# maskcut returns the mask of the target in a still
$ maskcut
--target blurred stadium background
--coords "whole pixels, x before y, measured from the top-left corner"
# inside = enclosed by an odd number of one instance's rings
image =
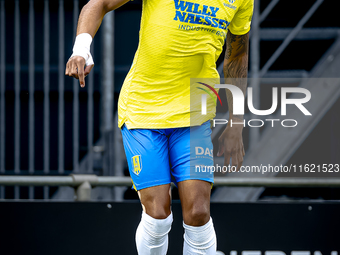
[[[104,233],[92,233],[101,236],[108,233],[105,227],[101,228],[88,218],[93,217],[103,223],[113,215],[106,215],[107,208],[116,209],[114,216],[125,215],[132,219],[124,237],[118,236],[116,240],[128,238],[127,244],[133,244],[134,227],[138,225],[140,209],[137,194],[129,187],[128,171],[120,134],[117,124],[117,102],[121,86],[131,64],[138,42],[138,35],[142,4],[141,0],[132,1],[106,16],[92,44],[92,48],[95,64],[91,74],[87,77],[85,90],[79,87],[78,81],[64,75],[65,64],[72,52],[79,12],[87,0],[0,0],[0,97],[0,212],[2,222],[10,218],[19,225],[14,229],[21,230],[28,239],[37,225],[54,222],[53,217],[49,220],[44,218],[47,214],[72,207],[71,218],[77,219],[77,212],[89,215],[82,220],[90,222],[89,229],[97,227]],[[305,0],[301,1],[273,0],[256,0],[250,39],[249,77],[263,79],[277,87],[288,85],[298,86],[301,79],[318,78],[340,78],[340,21],[336,4],[329,0]],[[340,83],[335,90],[319,89],[314,95],[323,94],[328,100],[317,105],[315,117],[308,123],[308,128],[297,128],[294,136],[284,137],[286,147],[267,148],[262,141],[276,140],[280,135],[260,129],[245,131],[246,163],[256,156],[271,164],[340,163],[340,115]],[[274,206],[291,205],[298,215],[300,206],[308,207],[317,200],[318,214],[310,219],[328,220],[322,205],[329,207],[333,228],[336,232],[335,212],[339,212],[340,186],[339,173],[303,173],[292,175],[279,173],[260,177],[276,177],[317,178],[326,177],[334,179],[333,184],[299,186],[290,184],[274,187],[266,186],[250,187],[245,179],[243,187],[214,187],[212,193],[213,208],[217,211],[234,208],[228,217],[238,215],[237,209],[251,211],[259,217],[264,217],[255,205],[266,206],[279,214],[291,211],[285,207],[280,211]],[[29,213],[38,222],[26,225],[30,218],[11,214],[20,210],[31,210],[38,214]],[[9,235],[17,239],[20,245],[25,238],[12,236],[19,233],[6,229],[2,234],[2,240],[8,240]],[[52,176],[66,177],[59,179],[39,179],[28,185],[25,177]],[[259,225],[244,224],[239,230],[259,227],[267,230],[266,221],[259,220]],[[44,203],[61,201],[88,200],[89,196],[98,203]],[[323,254],[329,254],[340,244],[327,239],[329,245]],[[93,241],[74,237],[78,246],[88,247]],[[174,209],[180,215],[177,190],[173,187]],[[91,175],[87,185],[75,190],[83,181],[81,174]],[[253,82],[254,90],[260,91],[267,83]],[[222,77],[223,52],[216,64]],[[0,254],[23,254],[19,248],[2,253],[0,245]],[[304,217],[298,217],[288,223],[295,225],[302,224]],[[277,249],[272,245],[265,249],[250,245],[248,249],[264,250]],[[217,129],[213,133],[214,146],[221,131]],[[59,248],[49,254],[70,254]],[[27,254],[47,254],[39,250],[23,252]],[[170,248],[170,254],[178,254],[179,248]],[[181,246],[181,236],[172,238]],[[133,254],[123,250],[112,254]],[[91,254],[91,248],[84,249],[84,254]],[[243,174],[234,174],[233,177],[246,178]],[[22,179],[5,179],[13,176],[21,176]],[[64,230],[58,229],[60,235],[67,235]],[[67,224],[83,225],[69,220]],[[91,181],[98,183],[95,188],[91,187]],[[308,249],[297,244],[296,249]],[[96,254],[106,254],[104,248]],[[178,224],[174,231],[182,231]],[[109,240],[102,245],[111,245]],[[111,220],[110,225],[119,224]],[[240,246],[234,250],[242,252]],[[45,211],[39,219],[40,211]],[[328,221],[320,226],[328,226]],[[97,210],[90,206],[99,206]],[[277,227],[284,229],[284,224]],[[218,109],[222,112],[228,109]],[[110,179],[100,177],[115,177]]]

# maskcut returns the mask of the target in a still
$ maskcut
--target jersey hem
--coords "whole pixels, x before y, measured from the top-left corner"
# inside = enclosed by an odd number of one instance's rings
[[[210,119],[206,119],[199,122],[196,122],[192,124],[174,123],[166,125],[163,123],[154,123],[149,125],[143,124],[138,125],[125,122],[124,122],[119,126],[117,126],[121,129],[125,123],[127,129],[158,129],[177,128],[190,127],[199,126],[201,125],[207,121],[212,120],[212,118],[208,118]]]

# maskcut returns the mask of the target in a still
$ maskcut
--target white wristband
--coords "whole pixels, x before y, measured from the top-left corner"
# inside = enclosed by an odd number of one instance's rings
[[[90,65],[94,65],[93,59],[90,52],[90,46],[92,42],[92,37],[90,34],[86,33],[81,33],[83,34],[79,34],[76,38],[73,49],[73,53],[71,56],[71,57],[76,56],[80,56],[84,58],[86,63],[86,66]]]

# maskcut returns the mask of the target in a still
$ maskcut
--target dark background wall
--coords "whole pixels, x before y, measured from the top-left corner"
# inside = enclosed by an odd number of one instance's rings
[[[110,203],[111,209],[107,203],[47,203],[0,202],[0,217],[1,221],[0,244],[0,253],[6,255],[16,255],[20,254],[35,255],[66,255],[77,254],[88,255],[92,254],[103,255],[127,255],[137,254],[134,241],[135,231],[139,223],[141,212],[141,207],[139,203]],[[305,251],[312,255],[318,250],[323,255],[331,255],[332,251],[337,251],[332,255],[340,253],[339,231],[340,225],[338,218],[340,211],[340,203],[315,203],[228,203],[220,204],[214,203],[210,206],[217,237],[217,249],[227,255],[232,251],[240,255],[245,251],[257,251],[259,255],[263,254],[267,251],[281,251],[288,255],[292,254],[292,251]],[[169,237],[169,255],[175,255],[182,254],[183,240],[183,233],[180,203],[174,203],[172,208],[174,215],[174,220]]]

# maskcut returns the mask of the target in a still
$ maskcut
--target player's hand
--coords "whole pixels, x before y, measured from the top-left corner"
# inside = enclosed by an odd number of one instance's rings
[[[243,143],[242,133],[243,129],[243,126],[238,124],[232,126],[232,127],[229,125],[230,121],[225,129],[219,138],[219,147],[218,151],[217,156],[222,156],[224,153],[224,166],[228,166],[230,162],[230,159],[232,159],[232,167],[238,169],[235,171],[239,171],[240,167],[241,167],[243,162],[243,158],[245,154]]]
[[[94,65],[89,65],[85,67],[85,60],[83,57],[79,56],[72,56],[68,61],[66,65],[65,75],[73,77],[77,79],[79,79],[80,86],[83,88],[85,87],[85,77],[89,74],[92,69]]]

